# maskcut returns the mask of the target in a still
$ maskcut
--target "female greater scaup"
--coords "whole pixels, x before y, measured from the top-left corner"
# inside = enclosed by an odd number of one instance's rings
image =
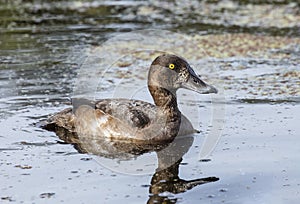
[[[89,101],[82,102],[81,104],[74,106],[73,110],[69,108],[62,111],[49,118],[45,127],[47,129],[63,128],[67,130],[83,137],[91,137],[95,138],[99,137],[122,140],[132,140],[138,142],[156,143],[157,142],[171,141],[178,135],[194,133],[195,131],[188,119],[182,115],[177,105],[176,92],[179,88],[183,88],[195,91],[201,94],[218,93],[215,88],[203,82],[195,73],[186,60],[175,55],[165,54],[158,56],[152,63],[148,75],[148,88],[153,98],[155,105],[150,103],[138,100],[120,99],[103,99],[95,102]]]

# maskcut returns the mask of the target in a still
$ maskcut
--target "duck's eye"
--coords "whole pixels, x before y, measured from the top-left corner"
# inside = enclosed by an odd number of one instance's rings
[[[176,68],[175,67],[175,65],[173,64],[169,64],[169,68],[172,69]]]

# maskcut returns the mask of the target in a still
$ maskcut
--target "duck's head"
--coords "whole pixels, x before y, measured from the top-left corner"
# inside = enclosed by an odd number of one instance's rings
[[[148,86],[152,86],[164,88],[174,93],[180,88],[183,88],[191,90],[201,94],[217,93],[217,89],[212,86],[207,84],[203,81],[200,78],[191,67],[187,62],[187,61],[182,58],[175,55],[164,54],[157,57],[152,63],[149,71],[148,80]]]

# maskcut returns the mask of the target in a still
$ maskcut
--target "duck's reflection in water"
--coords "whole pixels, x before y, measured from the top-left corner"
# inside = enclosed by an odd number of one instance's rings
[[[148,152],[156,152],[158,162],[158,166],[151,180],[151,184],[149,190],[150,195],[147,203],[176,203],[177,199],[175,198],[171,198],[163,194],[165,192],[176,194],[184,192],[193,188],[196,186],[216,181],[220,179],[216,177],[208,177],[189,180],[184,180],[179,177],[179,166],[182,160],[182,158],[188,151],[192,145],[194,138],[191,136],[183,136],[175,138],[173,142],[166,144],[150,144],[136,143],[121,141],[115,141],[100,139],[94,139],[89,137],[76,135],[62,129],[56,128],[55,132],[59,137],[67,143],[73,144],[76,149],[81,153],[85,153],[92,154],[107,158],[127,160],[138,156]]]
[[[190,136],[181,136],[183,137],[178,137],[171,143],[166,147],[159,151],[156,151],[158,162],[158,167],[151,180],[151,184],[149,189],[150,197],[147,203],[174,203],[178,200],[175,198],[170,198],[161,194],[165,192],[169,192],[175,194],[181,193],[191,189],[196,186],[216,181],[220,179],[216,177],[209,177],[201,178],[190,180],[186,180],[179,178],[179,166],[182,160],[182,158],[189,150],[193,143],[194,137]]]

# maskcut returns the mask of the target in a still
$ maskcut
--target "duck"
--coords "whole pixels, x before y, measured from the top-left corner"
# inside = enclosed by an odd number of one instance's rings
[[[153,99],[154,104],[140,100],[121,98],[103,99],[96,101],[92,101],[85,99],[79,99],[72,101],[74,108],[68,108],[51,116],[43,127],[45,129],[54,131],[58,129],[63,129],[68,132],[74,133],[78,136],[91,139],[102,138],[113,140],[127,141],[139,143],[161,143],[173,141],[177,135],[185,135],[197,132],[193,127],[190,121],[180,111],[178,107],[176,93],[178,89],[183,88],[202,94],[218,93],[215,87],[204,82],[184,58],[173,54],[163,54],[156,57],[151,64],[148,73],[148,89]]]

